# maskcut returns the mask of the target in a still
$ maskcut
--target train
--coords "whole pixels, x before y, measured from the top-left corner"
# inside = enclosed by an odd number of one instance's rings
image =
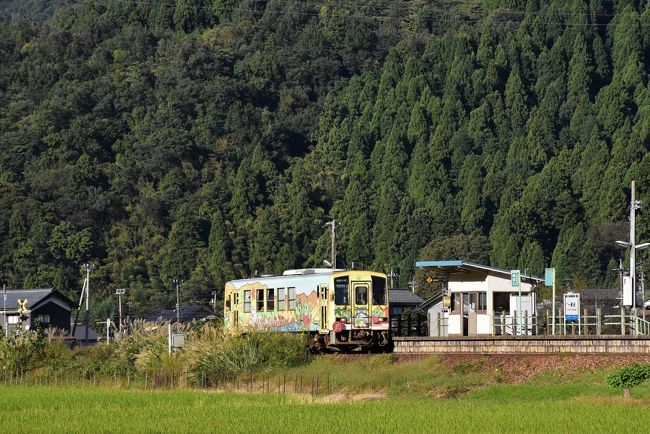
[[[337,351],[390,350],[389,294],[386,275],[378,272],[359,270],[335,270],[327,268],[286,270],[281,276],[264,276],[230,281],[225,284],[224,297],[224,323],[226,330],[237,331],[255,330],[306,333],[309,337],[309,348],[314,352]]]

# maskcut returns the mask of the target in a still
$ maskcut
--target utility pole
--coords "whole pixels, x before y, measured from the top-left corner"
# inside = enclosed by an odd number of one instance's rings
[[[335,270],[336,268],[336,221],[334,218],[332,221],[325,223],[325,226],[331,226],[331,259],[332,269]]]
[[[86,272],[86,287],[85,310],[85,339],[86,343],[88,342],[89,328],[89,301],[90,279],[90,271],[95,267],[89,263],[85,263],[82,267]]]
[[[635,181],[631,181],[631,190],[630,213],[630,235],[629,242],[621,241],[616,240],[616,244],[623,247],[629,247],[630,251],[630,262],[629,273],[631,284],[631,296],[626,304],[625,299],[625,289],[623,292],[624,304],[635,309],[637,308],[636,293],[636,251],[650,247],[650,243],[646,243],[636,244],[635,233],[635,218],[636,210],[640,209],[641,201],[636,200],[635,187]]]
[[[121,296],[126,293],[125,292],[125,288],[118,288],[120,289],[116,289],[116,295],[118,295],[118,303],[119,321],[119,325],[118,329],[121,334],[122,330],[122,307]]]
[[[6,284],[3,284],[3,313],[4,333],[5,339],[7,339],[8,333],[8,325],[7,316],[6,305],[7,299],[6,288]]]
[[[76,330],[76,328],[82,306],[83,306],[85,300],[85,341],[88,342],[89,326],[89,299],[90,277],[90,272],[94,267],[94,265],[90,263],[84,263],[81,268],[86,272],[86,274],[80,296],[77,313],[73,327],[72,334],[74,337]]]
[[[393,268],[391,268],[390,272],[388,275],[388,276],[390,279],[390,284],[391,282],[390,289],[392,289],[395,287],[394,284],[394,279],[395,277],[399,278],[400,276],[394,272]]]
[[[176,318],[178,323],[180,323],[180,306],[179,291],[179,287],[182,282],[181,278],[176,278],[172,280],[176,287]]]
[[[631,180],[631,195],[630,218],[630,276],[632,284],[632,307],[636,310],[636,257],[635,224],[635,212],[637,208],[637,204],[635,194],[635,182]]]

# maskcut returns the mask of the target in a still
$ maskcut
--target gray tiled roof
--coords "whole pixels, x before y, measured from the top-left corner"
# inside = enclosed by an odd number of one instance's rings
[[[6,294],[6,307],[7,311],[13,311],[18,309],[18,299],[28,299],[27,308],[31,309],[41,301],[53,293],[55,293],[67,301],[69,301],[66,296],[61,295],[55,288],[46,288],[44,289],[7,289]],[[4,302],[2,297],[0,297],[0,310],[2,310],[4,306]]]
[[[47,296],[53,291],[52,287],[47,289],[38,289],[16,290],[6,290],[7,297],[6,306],[7,310],[16,310],[18,307],[18,299],[23,299],[27,298],[28,302],[26,307],[30,308]],[[0,297],[0,308],[2,308],[4,302]]]
[[[389,289],[389,300],[391,304],[399,304],[414,305],[418,305],[424,301],[420,296],[406,289]]]
[[[214,315],[212,311],[200,305],[192,304],[194,305],[181,306],[180,313],[180,322],[190,322],[193,320],[201,320],[209,316]],[[175,310],[163,310],[158,313],[154,313],[144,316],[143,319],[150,321],[156,321],[160,320],[165,321],[175,321],[177,317]]]

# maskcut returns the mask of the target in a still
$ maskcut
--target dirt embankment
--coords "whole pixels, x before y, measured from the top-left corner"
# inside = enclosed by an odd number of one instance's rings
[[[559,375],[565,374],[572,376],[582,373],[594,372],[627,366],[635,363],[650,364],[650,355],[633,354],[619,355],[592,355],[588,354],[562,355],[499,354],[487,355],[457,354],[439,355],[441,363],[453,370],[481,372],[492,374],[497,373],[504,383],[519,384],[549,372]],[[409,357],[400,357],[399,362],[409,361]]]

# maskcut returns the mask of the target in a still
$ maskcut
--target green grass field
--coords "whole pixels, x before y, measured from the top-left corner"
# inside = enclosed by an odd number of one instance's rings
[[[253,390],[279,390],[272,385],[277,379],[286,377],[289,384],[286,394],[244,392],[248,385],[243,384],[240,392],[221,392],[214,389],[187,390],[182,382],[175,385],[173,390],[150,389],[143,381],[117,384],[109,377],[80,381],[58,378],[59,386],[49,385],[42,377],[6,383],[0,386],[0,422],[4,433],[36,432],[77,433],[159,432],[295,433],[490,432],[625,432],[644,431],[650,410],[650,381],[632,389],[632,399],[624,399],[622,391],[608,386],[606,379],[623,361],[617,357],[604,359],[595,365],[588,365],[594,360],[569,357],[549,359],[491,358],[481,357],[452,361],[433,356],[398,362],[391,354],[360,358],[340,357],[321,357],[304,366],[271,373],[271,387],[262,380],[255,380]],[[312,379],[317,376],[328,379],[328,387],[314,393],[312,387],[303,387],[303,393],[294,394],[293,378]],[[520,372],[535,370],[537,374],[521,382]],[[534,363],[543,363],[543,368],[535,368]]]
[[[198,391],[154,391],[93,388],[30,386],[0,386],[0,418],[5,433],[35,432],[111,432],[274,432],[346,432],[380,433],[397,432],[630,432],[644,429],[650,410],[650,390],[646,387],[636,391],[637,398],[625,401],[619,392],[597,387],[585,388],[568,385],[527,384],[514,386],[492,386],[459,398],[390,398],[358,402],[332,402],[333,397],[326,396],[313,399],[308,397],[292,395],[225,393]]]

